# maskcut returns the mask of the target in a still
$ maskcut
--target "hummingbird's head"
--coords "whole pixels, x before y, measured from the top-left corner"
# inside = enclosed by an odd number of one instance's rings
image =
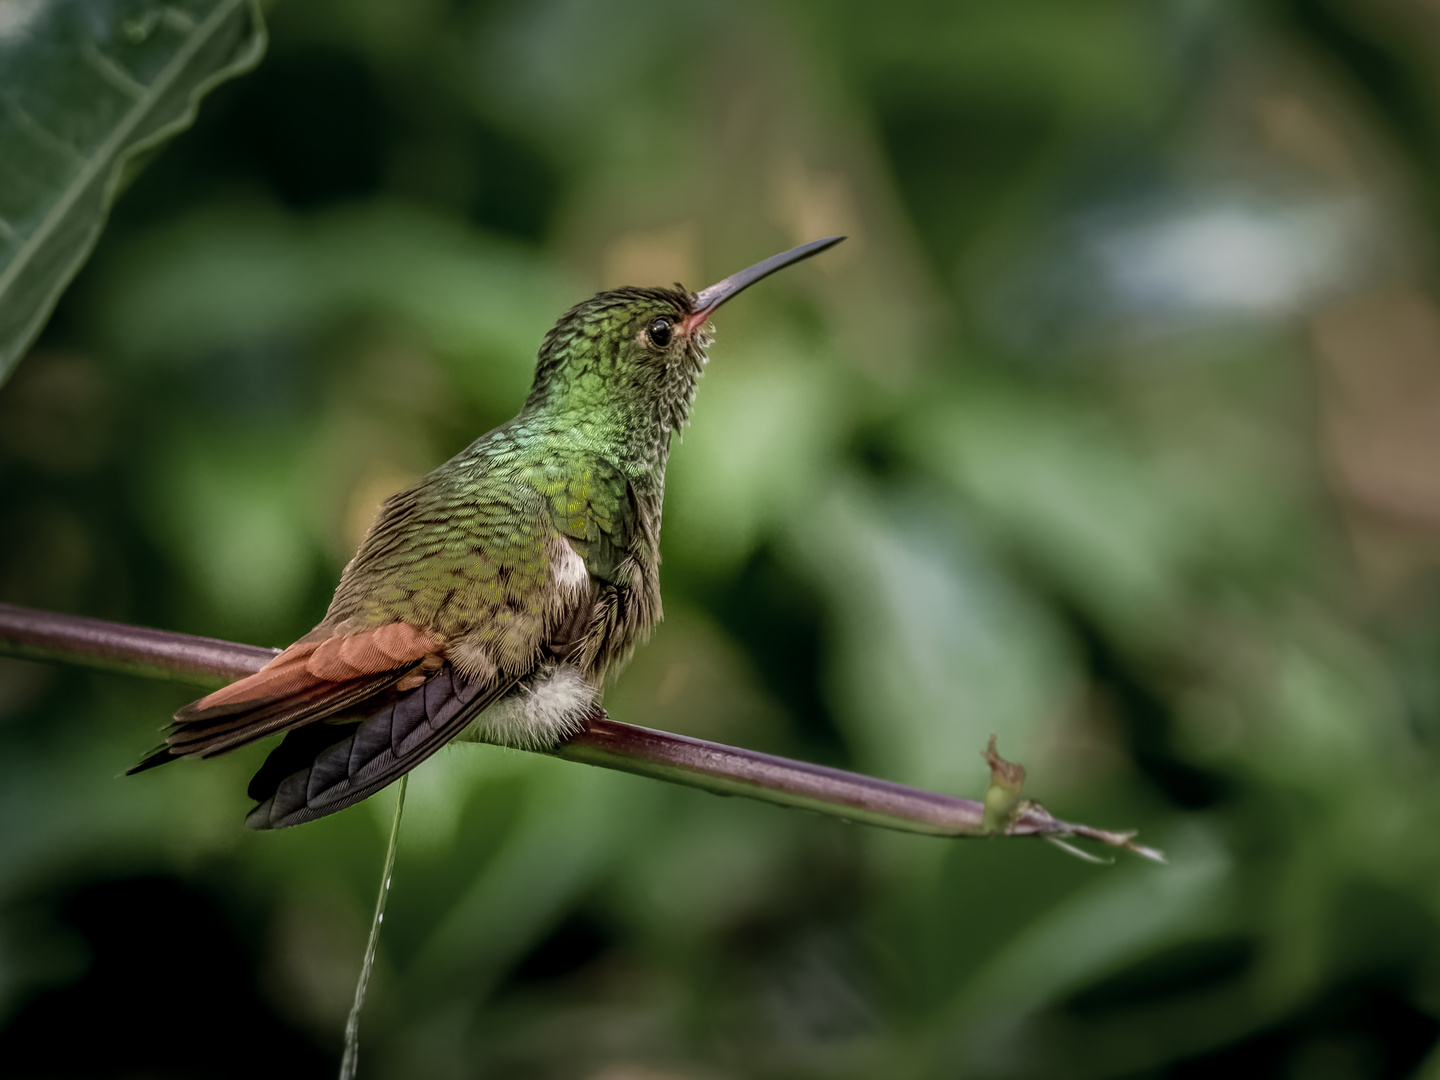
[[[629,287],[602,292],[568,310],[544,338],[527,407],[567,408],[614,420],[634,430],[655,427],[664,435],[685,424],[712,338],[708,318],[720,306],[748,286],[775,271],[838,243],[844,237],[833,237],[806,244],[766,260],[694,294],[677,285],[674,289]]]
[[[702,324],[693,322],[693,295],[678,286],[674,289],[629,287],[602,292],[567,311],[546,336],[541,347],[535,380],[527,404],[574,408],[590,414],[610,415],[622,422],[637,424],[648,419],[672,430],[685,422],[711,338]]]

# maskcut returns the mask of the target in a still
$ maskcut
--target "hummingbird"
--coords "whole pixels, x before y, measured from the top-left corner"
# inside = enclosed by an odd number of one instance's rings
[[[845,237],[828,237],[780,253],[695,293],[676,288],[626,287],[601,292],[567,311],[541,341],[533,385],[520,412],[406,489],[388,498],[347,566],[321,623],[258,671],[177,710],[160,746],[128,771],[132,774],[185,757],[212,757],[274,734],[285,735],[252,779],[247,792],[257,802],[245,824],[262,831],[304,823],[352,806],[401,777],[454,739],[482,741],[528,750],[547,750],[582,730],[588,717],[598,714],[603,687],[662,617],[659,543],[665,473],[673,433],[686,424],[713,337],[710,318],[723,303],[774,272],[832,247]]]

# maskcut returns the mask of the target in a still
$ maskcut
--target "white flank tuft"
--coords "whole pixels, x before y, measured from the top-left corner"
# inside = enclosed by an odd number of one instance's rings
[[[596,690],[575,667],[566,665],[547,669],[484,711],[460,738],[465,741],[482,741],[524,750],[546,750],[581,730],[585,719],[592,709],[596,698]]]
[[[584,559],[577,553],[567,540],[562,539],[557,546],[559,550],[551,568],[554,582],[560,588],[569,592],[578,592],[589,584],[589,574]]]

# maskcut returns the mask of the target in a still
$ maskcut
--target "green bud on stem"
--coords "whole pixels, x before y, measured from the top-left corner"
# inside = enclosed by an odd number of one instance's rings
[[[984,797],[983,829],[988,835],[1004,834],[1023,809],[1022,793],[1025,777],[1025,769],[1021,766],[1007,761],[1000,756],[996,748],[997,737],[992,733],[984,757],[991,773],[991,780]]]

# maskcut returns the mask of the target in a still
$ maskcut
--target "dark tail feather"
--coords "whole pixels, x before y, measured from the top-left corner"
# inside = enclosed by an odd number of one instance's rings
[[[133,775],[168,763],[177,760],[177,756],[171,752],[169,744],[165,743],[155,748],[139,762],[126,770],[125,775]]]
[[[253,779],[248,792],[260,802],[248,815],[245,824],[254,829],[274,829],[307,822],[346,808],[376,792],[421,763],[457,735],[479,713],[509,689],[513,683],[467,683],[447,664],[423,685],[404,694],[359,724],[344,728],[319,723],[291,732]]]
[[[260,803],[273,796],[282,781],[292,774],[309,766],[326,750],[349,738],[355,731],[358,723],[346,724],[316,723],[288,731],[279,745],[272,750],[261,767],[250,781],[247,794]]]

